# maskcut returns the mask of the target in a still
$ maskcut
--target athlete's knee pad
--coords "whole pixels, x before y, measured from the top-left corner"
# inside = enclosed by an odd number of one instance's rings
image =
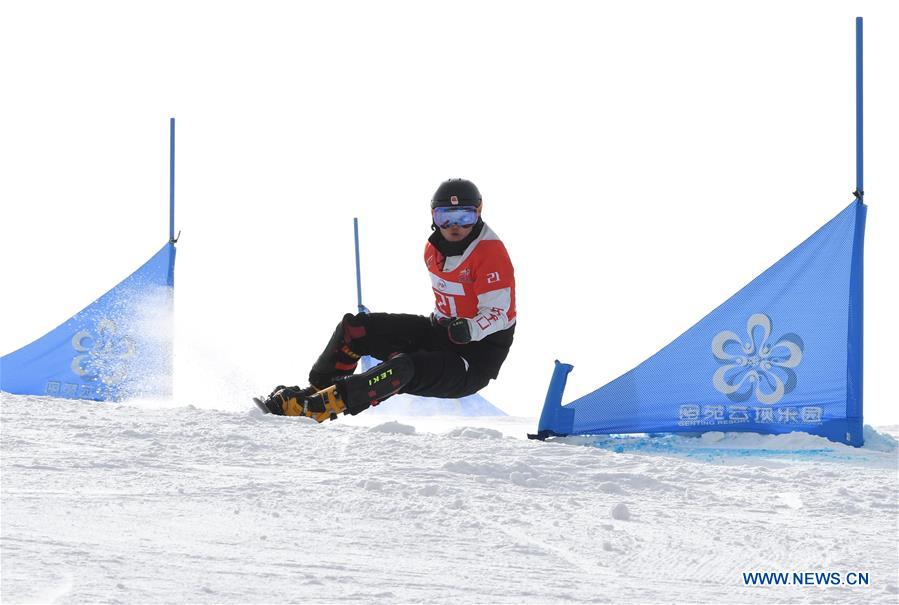
[[[404,354],[399,354],[361,374],[353,375],[341,378],[335,382],[338,393],[346,406],[349,413],[355,415],[373,405],[377,405],[389,397],[399,392],[413,377],[415,373],[413,362],[410,357]]]

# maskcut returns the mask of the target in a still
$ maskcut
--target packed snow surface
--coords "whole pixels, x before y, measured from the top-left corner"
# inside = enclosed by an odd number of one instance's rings
[[[775,436],[711,433],[699,438],[655,436],[571,438],[544,443],[523,439],[536,421],[516,418],[392,418],[365,414],[320,425],[302,419],[263,415],[250,404],[240,412],[147,403],[103,404],[2,395],[2,602],[195,603],[368,602],[497,603],[593,602],[897,603],[899,599],[897,550],[899,507],[895,426],[868,431],[866,448],[855,449],[804,434]],[[756,571],[869,573],[868,586],[745,586],[742,573]]]

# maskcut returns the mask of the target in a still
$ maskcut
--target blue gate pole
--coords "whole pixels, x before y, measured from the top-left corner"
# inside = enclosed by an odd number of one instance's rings
[[[170,117],[170,212],[169,245],[171,252],[168,274],[168,284],[172,289],[172,297],[174,297],[174,277],[175,247],[174,245],[177,241],[174,230],[175,196],[175,117]],[[174,400],[174,298],[172,298],[172,313],[169,325],[171,337],[171,347],[169,351],[168,367],[169,373],[169,385],[170,397]]]
[[[177,241],[175,237],[174,228],[175,198],[175,119],[173,116],[170,120],[170,235],[169,240],[171,244]]]
[[[863,417],[863,395],[864,373],[863,357],[864,345],[864,303],[863,242],[864,224],[865,218],[863,174],[863,19],[859,15],[856,19],[856,108],[857,184],[855,194],[856,198],[861,205],[861,224],[856,229],[856,242],[853,263],[857,263],[857,270],[853,269],[851,289],[855,294],[851,303],[857,310],[857,325],[854,329],[857,333],[855,347],[857,349],[853,365],[850,369],[856,378],[855,392],[856,390],[858,419],[854,434],[847,433],[847,442],[860,448],[864,444]]]
[[[356,275],[357,297],[357,308],[359,313],[370,313],[369,309],[362,303],[361,276],[360,259],[359,233],[358,228],[358,218],[354,217],[353,221],[354,227],[355,253]],[[376,365],[377,361],[367,355],[361,358],[360,363],[361,371],[365,372]]]
[[[368,309],[363,305],[362,300],[361,280],[360,259],[359,233],[358,228],[358,218],[354,217],[353,221],[354,227],[355,253],[356,280],[357,290],[357,307],[359,313],[368,313]]]
[[[857,185],[855,195],[862,203],[864,200],[863,171],[863,21],[862,17],[856,17],[856,134],[857,156]]]

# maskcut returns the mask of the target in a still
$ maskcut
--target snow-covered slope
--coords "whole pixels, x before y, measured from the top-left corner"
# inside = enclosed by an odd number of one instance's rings
[[[751,602],[897,603],[899,492],[895,440],[870,432],[873,447],[858,450],[804,436],[784,436],[775,441],[747,435],[714,435],[702,439],[664,438],[539,443],[521,439],[535,421],[507,418],[390,420],[366,414],[321,425],[258,413],[132,404],[97,404],[4,395],[2,401],[2,602],[193,602],[197,603],[362,602]],[[870,586],[746,587],[741,573],[752,571],[868,571]]]

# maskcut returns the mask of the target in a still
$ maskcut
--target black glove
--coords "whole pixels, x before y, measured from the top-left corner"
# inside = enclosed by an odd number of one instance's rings
[[[301,389],[297,386],[289,387],[282,385],[277,385],[268,397],[270,399],[275,396],[276,393],[283,390],[294,390],[298,391]]]
[[[442,316],[439,316],[432,312],[430,316],[430,321],[432,326],[436,327],[447,328],[448,326],[455,318]]]
[[[453,318],[448,324],[447,328],[450,341],[456,344],[468,344],[471,340],[471,334],[469,320],[465,318]]]
[[[299,386],[288,386],[278,385],[269,396],[269,400],[279,394],[284,400],[295,398],[302,400],[311,395],[315,394],[319,389],[312,386],[301,389]]]

